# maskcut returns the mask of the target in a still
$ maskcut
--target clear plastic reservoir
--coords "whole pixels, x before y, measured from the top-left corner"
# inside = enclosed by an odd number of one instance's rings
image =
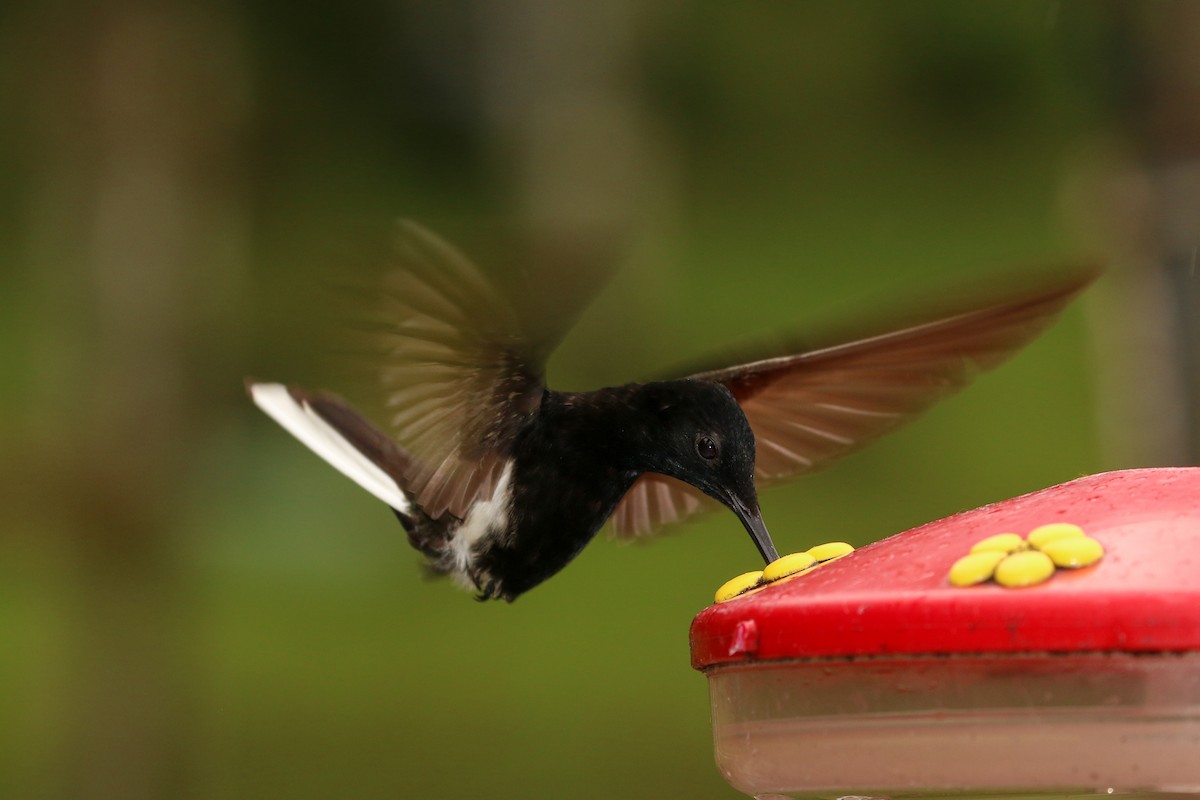
[[[1200,796],[1200,654],[1138,655],[1105,655],[909,658],[732,666],[712,670],[709,675],[717,764],[727,779],[739,791],[760,797],[929,796],[1071,796],[1168,793]]]

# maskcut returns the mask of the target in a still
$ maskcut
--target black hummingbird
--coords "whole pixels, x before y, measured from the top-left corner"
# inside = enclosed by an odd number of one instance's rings
[[[273,383],[246,383],[255,403],[312,450],[394,510],[413,547],[425,555],[434,571],[452,576],[483,598],[512,600],[559,571],[576,556],[611,516],[616,537],[642,537],[699,512],[714,500],[735,512],[767,563],[779,557],[760,513],[756,486],[778,482],[812,470],[905,422],[1032,340],[1093,277],[1092,272],[1076,272],[1047,286],[853,341],[805,350],[775,348],[736,366],[701,371],[674,379],[577,392],[552,391],[544,383],[544,363],[565,330],[538,324],[456,249],[420,226],[404,222],[398,240],[399,265],[385,294],[392,306],[384,374],[398,443],[336,396]]]

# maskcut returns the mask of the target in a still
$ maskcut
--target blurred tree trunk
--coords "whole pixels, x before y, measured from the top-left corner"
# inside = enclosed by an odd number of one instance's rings
[[[646,341],[662,341],[659,300],[662,294],[672,294],[680,281],[677,243],[671,241],[680,226],[678,143],[668,140],[668,127],[658,125],[637,77],[640,73],[639,44],[655,22],[654,9],[628,0],[599,3],[563,3],[552,0],[518,0],[508,3],[475,2],[477,34],[481,46],[478,73],[483,124],[490,133],[491,160],[511,183],[518,220],[535,236],[525,266],[537,284],[567,307],[582,308],[579,298],[594,298],[608,277],[622,284],[621,325],[607,324],[603,335],[588,335],[586,318],[578,336],[571,337],[575,363],[588,365],[587,383],[612,383],[630,379],[629,353],[645,352]],[[616,270],[644,259],[655,268]]]
[[[635,249],[653,249],[654,270],[623,270],[615,279],[638,282],[637,289],[627,291],[624,324],[604,336],[572,335],[569,347],[591,348],[584,354],[576,350],[576,363],[589,364],[589,380],[628,380],[628,356],[655,331],[654,294],[677,284],[670,257],[679,250],[661,243],[674,234],[678,215],[678,166],[669,155],[678,152],[655,121],[638,80],[639,43],[654,20],[654,9],[626,0],[594,4],[531,0],[497,3],[465,0],[461,2],[405,5],[405,48],[426,76],[437,76],[436,94],[466,130],[486,130],[484,156],[510,199],[505,201],[521,242],[521,267],[532,285],[557,296],[567,313],[578,309]],[[429,45],[448,41],[466,43],[464,49]],[[645,314],[632,305],[645,302]]]
[[[625,0],[596,4],[565,4],[549,0],[519,0],[501,5],[485,2],[476,4],[481,57],[478,67],[484,122],[494,134],[496,162],[508,165],[515,182],[519,207],[532,225],[547,227],[591,226],[610,229],[614,235],[627,234],[637,218],[646,212],[662,186],[667,166],[650,137],[650,128],[634,78],[638,27],[642,20],[636,5]]]
[[[43,451],[28,461],[42,467],[28,478],[41,485],[36,496],[61,498],[62,507],[51,511],[73,539],[72,616],[61,703],[62,752],[45,793],[74,798],[152,798],[185,796],[193,715],[187,713],[189,623],[180,595],[175,520],[205,413],[193,368],[204,359],[203,349],[229,336],[214,323],[233,294],[224,282],[238,275],[244,242],[239,222],[237,132],[245,107],[245,77],[235,28],[211,7],[146,0],[121,0],[96,6],[33,5],[17,18],[12,44],[28,49],[31,200],[30,250],[38,324],[35,428],[58,430],[34,440]]]
[[[1200,120],[1200,4],[1183,0],[1169,0],[1151,5],[1125,2],[1108,3],[1110,37],[1105,62],[1115,66],[1109,97],[1121,140],[1114,151],[1106,147],[1106,165],[1097,170],[1094,165],[1071,177],[1070,208],[1113,259],[1108,275],[1092,301],[1101,422],[1106,462],[1113,467],[1200,464]]]

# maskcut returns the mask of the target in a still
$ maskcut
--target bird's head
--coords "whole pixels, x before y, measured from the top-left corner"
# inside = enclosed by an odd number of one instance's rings
[[[779,557],[761,516],[754,479],[755,459],[755,438],[746,416],[729,390],[722,384],[704,381],[681,380],[647,384],[642,387],[642,399],[649,423],[645,431],[644,457],[647,471],[657,472],[688,483],[731,509],[743,523],[767,563]]]

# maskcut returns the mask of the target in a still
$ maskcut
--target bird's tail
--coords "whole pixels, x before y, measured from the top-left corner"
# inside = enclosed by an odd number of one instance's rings
[[[448,518],[434,521],[416,504],[406,488],[408,477],[419,471],[420,464],[412,455],[336,395],[326,392],[312,392],[278,383],[261,383],[247,380],[247,390],[256,405],[290,433],[339,471],[392,508],[407,533],[410,544],[429,558],[433,572],[446,572]]]
[[[255,404],[285,429],[327,462],[367,491],[393,508],[403,522],[418,510],[405,489],[406,475],[411,475],[416,462],[411,455],[337,396],[326,392],[311,392],[282,384],[247,381],[247,389]]]

